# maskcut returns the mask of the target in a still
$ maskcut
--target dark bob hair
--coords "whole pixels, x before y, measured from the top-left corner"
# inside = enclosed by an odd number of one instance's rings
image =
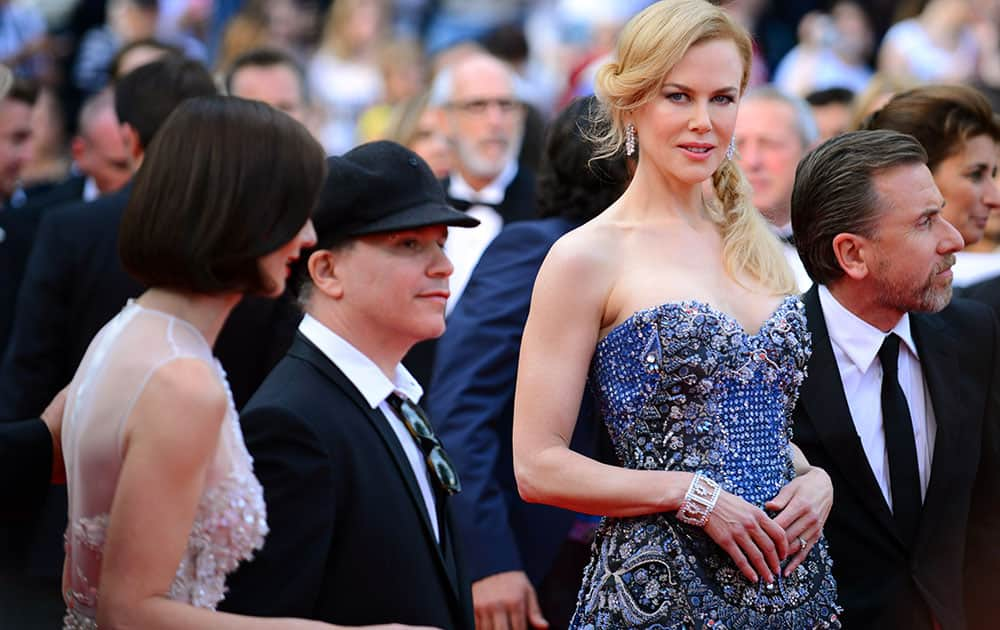
[[[208,96],[189,99],[176,108],[152,142],[139,169],[120,227],[119,250],[125,269],[144,285],[208,294],[233,292],[271,293],[270,281],[260,272],[258,260],[289,242],[307,222],[316,203],[326,171],[324,151],[304,127],[285,114],[262,103],[227,96]]]

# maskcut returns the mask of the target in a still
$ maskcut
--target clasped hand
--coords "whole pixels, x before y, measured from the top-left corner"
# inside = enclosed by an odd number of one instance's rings
[[[773,519],[762,510],[733,494],[723,491],[703,530],[728,554],[745,577],[755,583],[760,579],[773,583],[775,576],[782,572],[781,563],[788,559],[783,571],[784,576],[790,575],[801,563],[818,540],[832,506],[833,488],[829,476],[821,469],[813,467],[783,487],[777,496],[765,504],[766,509],[778,512]]]

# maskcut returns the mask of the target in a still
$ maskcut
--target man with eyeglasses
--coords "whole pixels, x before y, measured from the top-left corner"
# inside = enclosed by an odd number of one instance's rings
[[[445,115],[447,137],[453,153],[453,167],[449,176],[442,181],[449,204],[479,221],[477,228],[456,232],[448,241],[446,252],[455,268],[450,281],[451,292],[445,309],[449,315],[460,298],[481,255],[507,222],[536,218],[535,191],[535,174],[518,163],[524,127],[524,105],[518,98],[513,70],[504,62],[485,53],[476,52],[462,58],[438,72],[431,89],[431,105],[441,108]],[[437,340],[430,340],[417,345],[404,359],[405,365],[426,390],[430,385]]]
[[[455,267],[451,282],[452,292],[446,312],[450,312],[460,297],[481,254],[506,223],[535,217],[534,174],[517,164],[524,128],[524,106],[518,99],[513,70],[501,60],[481,52],[464,58],[445,68],[436,76],[431,93],[432,104],[443,108],[447,123],[447,134],[453,149],[454,167],[449,177],[443,181],[449,204],[480,220],[480,225],[449,240],[447,252]]]
[[[231,575],[222,609],[251,615],[301,617],[345,625],[404,623],[458,630],[473,630],[471,594],[454,533],[449,497],[461,489],[460,477],[418,404],[423,389],[399,362],[414,343],[442,335],[452,266],[444,252],[449,226],[475,227],[477,220],[446,205],[442,189],[425,162],[399,144],[383,141],[359,146],[340,157],[328,158],[329,173],[314,217],[318,245],[298,266],[291,282],[306,313],[290,349],[242,411],[241,424],[257,477],[263,486],[270,530],[264,547],[253,560]]]

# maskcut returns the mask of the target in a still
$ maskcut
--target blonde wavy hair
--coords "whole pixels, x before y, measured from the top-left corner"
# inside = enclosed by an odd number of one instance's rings
[[[751,69],[752,45],[750,35],[723,10],[704,0],[661,0],[639,13],[626,24],[619,37],[615,59],[603,65],[596,74],[595,89],[600,103],[593,126],[599,131],[591,138],[596,144],[595,159],[607,158],[621,151],[625,141],[625,129],[631,113],[649,103],[660,91],[664,78],[692,46],[711,40],[728,40],[735,44],[743,63],[740,94],[745,93]],[[717,199],[706,204],[709,215],[719,228],[723,238],[723,257],[726,271],[738,281],[741,271],[777,294],[790,294],[797,291],[795,282],[777,240],[758,211],[752,205],[750,187],[743,173],[732,160],[725,159],[711,178]]]

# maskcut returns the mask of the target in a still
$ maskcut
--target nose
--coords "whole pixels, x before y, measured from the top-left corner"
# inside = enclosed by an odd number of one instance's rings
[[[301,245],[302,248],[306,248],[313,247],[317,241],[317,236],[311,219],[307,219],[307,220],[303,227],[300,231]]]
[[[941,239],[938,244],[938,254],[945,255],[961,251],[965,246],[965,242],[960,232],[949,222],[942,217],[940,223],[944,232]]]
[[[431,277],[446,278],[453,274],[454,267],[450,260],[445,253],[443,247],[438,246],[427,269],[427,275]]]
[[[711,123],[706,103],[698,102],[694,104],[688,126],[690,130],[695,132],[704,133],[711,130]]]
[[[985,181],[983,191],[982,202],[991,212],[1000,209],[1000,189],[996,180],[991,178]]]

